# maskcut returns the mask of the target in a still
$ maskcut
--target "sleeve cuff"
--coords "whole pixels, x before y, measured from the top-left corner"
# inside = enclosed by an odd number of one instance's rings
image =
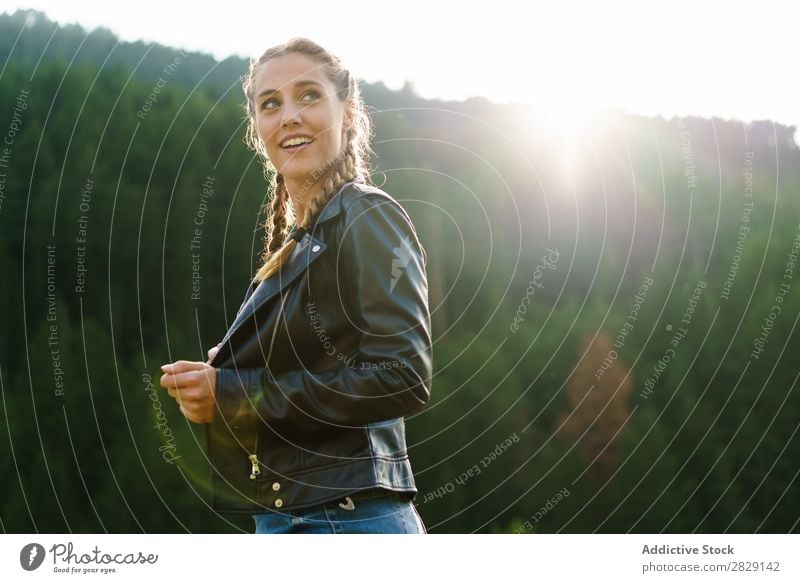
[[[253,382],[260,380],[253,375],[260,377],[259,369],[247,369],[217,368],[216,373],[215,397],[220,414],[226,419],[231,420],[237,419],[246,414],[252,409],[251,402],[253,396],[249,395]]]

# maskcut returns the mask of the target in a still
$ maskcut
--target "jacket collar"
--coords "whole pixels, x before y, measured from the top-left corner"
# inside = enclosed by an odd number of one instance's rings
[[[355,183],[365,183],[365,177],[361,174],[356,174],[353,180],[344,183],[334,195],[330,199],[326,204],[316,222],[320,223],[338,215],[342,208],[341,201],[342,198],[341,193],[348,187]]]
[[[220,359],[215,358],[214,362],[220,361],[230,338],[241,328],[243,323],[254,316],[257,310],[278,295],[284,296],[283,292],[290,284],[301,276],[317,258],[323,254],[327,246],[318,227],[323,222],[338,216],[342,210],[342,198],[341,193],[355,182],[365,183],[363,176],[359,174],[353,180],[345,183],[329,200],[311,229],[303,235],[279,272],[259,283],[252,282],[248,292],[248,297],[221,343],[223,345],[218,354]],[[296,232],[297,228],[292,228],[284,243]]]
[[[338,215],[342,209],[341,199],[342,199],[341,193],[348,187],[355,183],[366,183],[364,176],[359,173],[354,179],[343,184],[335,194],[331,196],[316,220],[314,226],[309,229],[310,232],[315,233],[318,225]],[[283,242],[284,244],[292,238],[298,229],[296,223],[290,230]]]

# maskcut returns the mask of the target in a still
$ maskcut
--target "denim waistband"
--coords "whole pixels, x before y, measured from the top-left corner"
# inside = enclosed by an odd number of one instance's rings
[[[353,500],[386,496],[402,497],[403,493],[398,492],[383,488],[368,488],[370,489],[363,490],[353,493],[347,495]],[[342,495],[342,499],[346,498]]]

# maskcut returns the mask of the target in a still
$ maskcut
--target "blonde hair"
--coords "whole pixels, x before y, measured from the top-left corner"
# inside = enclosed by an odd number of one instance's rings
[[[356,81],[342,64],[339,58],[307,38],[295,37],[285,43],[268,49],[257,60],[251,60],[248,73],[242,78],[242,87],[246,96],[248,123],[244,140],[248,147],[256,152],[262,162],[272,195],[270,201],[264,205],[265,221],[265,246],[262,255],[263,263],[255,275],[254,281],[262,281],[278,271],[290,255],[297,242],[294,238],[283,244],[288,231],[288,215],[293,214],[291,202],[282,176],[268,158],[265,146],[257,132],[254,79],[258,68],[268,60],[292,53],[304,54],[320,64],[323,72],[335,87],[338,99],[345,103],[353,101],[352,122],[346,132],[343,151],[321,169],[313,174],[314,181],[324,174],[322,191],[305,206],[304,215],[294,222],[301,228],[309,228],[320,211],[342,185],[360,175],[371,185],[369,177],[370,171],[366,158],[372,152],[370,145],[372,125]]]

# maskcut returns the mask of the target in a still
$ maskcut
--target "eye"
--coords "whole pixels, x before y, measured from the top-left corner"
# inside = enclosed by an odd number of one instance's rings
[[[277,103],[276,99],[270,98],[261,103],[261,109],[274,109],[274,107],[268,107],[268,104],[273,103]]]
[[[320,96],[318,92],[313,90],[309,90],[303,94],[303,99],[307,102],[310,100],[304,99],[308,96],[312,96],[311,102],[319,98]]]

